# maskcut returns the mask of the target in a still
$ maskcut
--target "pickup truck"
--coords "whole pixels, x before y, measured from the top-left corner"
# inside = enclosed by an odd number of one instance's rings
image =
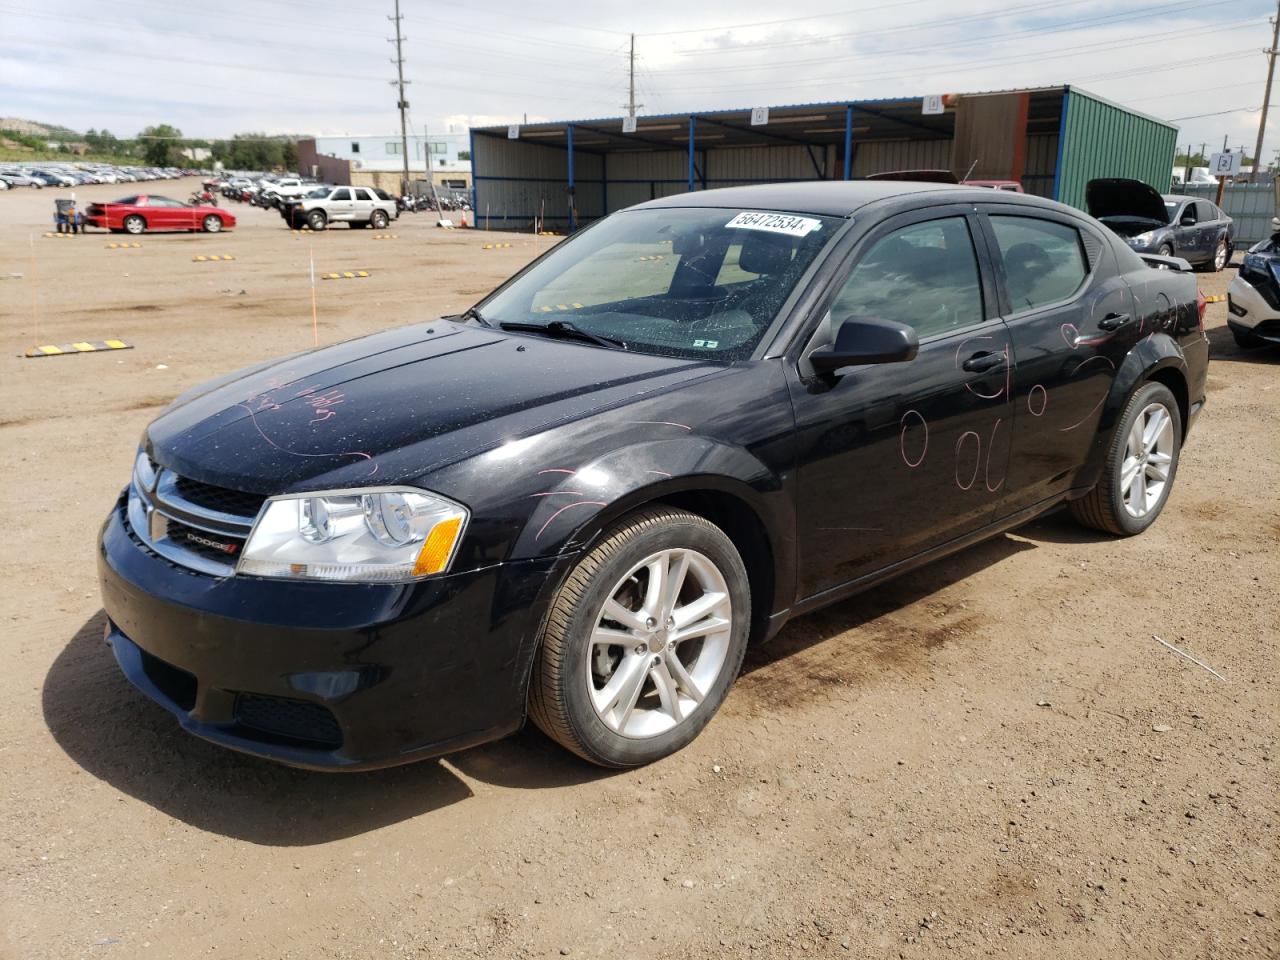
[[[316,187],[303,197],[283,199],[280,206],[283,217],[292,229],[301,228],[304,224],[313,230],[325,230],[330,223],[346,222],[353,228],[364,228],[371,225],[376,229],[384,229],[399,214],[395,201],[384,191],[371,187],[337,185]]]

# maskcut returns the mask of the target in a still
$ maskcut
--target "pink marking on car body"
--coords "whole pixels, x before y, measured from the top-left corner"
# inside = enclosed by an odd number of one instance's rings
[[[607,502],[583,500],[585,501],[579,501],[563,506],[552,514],[539,530],[535,536],[535,540],[540,538],[550,524],[560,515],[566,511],[575,507],[586,505],[593,505],[602,507],[607,506]]]
[[[370,453],[359,451],[344,451],[328,453],[304,453],[293,450],[278,443],[268,436],[257,420],[255,411],[246,403],[239,404],[248,411],[254,427],[264,441],[278,450],[297,457],[310,458],[352,457],[361,458],[370,462],[373,468],[367,476],[372,476],[378,472],[379,466]]]
[[[955,481],[958,487],[964,491],[971,489],[976,481],[977,475],[982,462],[981,451],[981,439],[979,434],[972,430],[963,432],[958,438],[955,447],[956,463],[955,467],[956,471]],[[978,445],[978,449],[973,474],[968,484],[961,484],[959,474],[959,459],[961,450],[968,436],[973,436]]]
[[[919,410],[908,410],[904,414],[898,424],[902,429],[897,438],[897,452],[902,453],[902,461],[913,470],[924,462],[924,457],[929,451],[929,422],[921,416]],[[924,430],[924,447],[920,453],[920,458],[913,463],[906,454],[906,431],[908,427],[905,420],[914,413]]]
[[[670,478],[674,475],[665,471],[653,470],[647,470],[644,472],[662,476]]]
[[[693,427],[681,423],[666,421],[628,421],[627,423],[638,425],[662,425],[676,427],[692,432]]]
[[[990,457],[995,444],[995,439],[999,426],[1002,422],[1002,418],[998,418],[993,426],[991,436],[989,441],[985,464],[984,484],[988,492],[997,492],[1004,483],[1007,477],[1002,477],[1000,481],[993,487],[990,483]]]
[[[1039,417],[1043,415],[1047,406],[1047,389],[1041,384],[1035,384],[1028,393],[1027,398],[1028,411],[1034,416]],[[1032,398],[1038,389],[1043,399],[1038,413],[1032,404]]]

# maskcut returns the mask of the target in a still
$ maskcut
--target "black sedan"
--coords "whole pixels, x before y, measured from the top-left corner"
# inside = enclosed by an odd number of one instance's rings
[[[1221,271],[1230,260],[1234,250],[1233,220],[1212,202],[1178,195],[1161,196],[1154,188],[1138,180],[1111,178],[1090,181],[1086,187],[1086,203],[1088,211],[1124,239],[1134,252],[1181,258],[1198,267]]]
[[[589,761],[619,768],[651,762],[689,743],[721,706],[749,644],[766,640],[791,619],[1068,503],[1081,522],[1119,536],[1143,532],[1167,502],[1185,435],[1205,399],[1208,350],[1194,277],[1176,269],[1152,269],[1096,220],[1041,198],[934,184],[827,182],[714,190],[652,201],[605,218],[547,253],[464,315],[385,332],[233,374],[181,396],[147,428],[130,483],[102,527],[99,563],[108,639],[126,676],[197,736],[259,756],[319,769],[374,767],[443,753],[512,733],[529,717],[553,738]]]

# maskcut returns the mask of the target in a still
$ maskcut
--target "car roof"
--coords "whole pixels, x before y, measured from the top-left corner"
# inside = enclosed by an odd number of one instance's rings
[[[922,200],[984,203],[997,202],[989,188],[904,181],[805,181],[720,188],[675,195],[644,202],[629,209],[650,209],[692,207],[759,208],[823,216],[848,217],[861,207],[884,200],[917,196]],[[1037,206],[1058,206],[1050,202],[1030,195],[1006,192],[999,196],[999,203],[1024,203]]]

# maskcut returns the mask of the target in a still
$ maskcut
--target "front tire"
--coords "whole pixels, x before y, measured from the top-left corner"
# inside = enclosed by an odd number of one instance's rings
[[[1266,345],[1266,341],[1249,331],[1241,330],[1233,327],[1230,328],[1233,339],[1239,348],[1244,349],[1255,349]]]
[[[1166,503],[1176,475],[1182,435],[1181,415],[1175,399],[1167,387],[1159,383],[1147,383],[1131,397],[1118,424],[1108,452],[1102,475],[1097,484],[1086,496],[1071,503],[1070,508],[1075,519],[1086,526],[1121,536],[1131,536],[1142,532],[1154,522]]]
[[[1159,256],[1170,257],[1174,256],[1174,250],[1171,244],[1165,243],[1160,246],[1157,252]]]
[[[323,211],[316,210],[309,213],[306,218],[308,226],[314,231],[320,231],[326,229],[327,223],[327,217]]]
[[[643,510],[621,521],[578,563],[555,598],[545,626],[530,686],[529,715],[548,736],[584,759],[604,767],[627,768],[647,764],[676,752],[694,739],[720,707],[743,662],[751,616],[750,586],[743,561],[726,534],[704,518],[679,510],[659,507]]]
[[[130,215],[123,220],[123,229],[128,233],[132,235],[140,235],[145,231],[146,227],[145,219],[138,215]]]
[[[223,223],[221,218],[216,215],[208,215],[203,219],[202,224],[204,232],[211,233],[219,233],[222,229]]]

